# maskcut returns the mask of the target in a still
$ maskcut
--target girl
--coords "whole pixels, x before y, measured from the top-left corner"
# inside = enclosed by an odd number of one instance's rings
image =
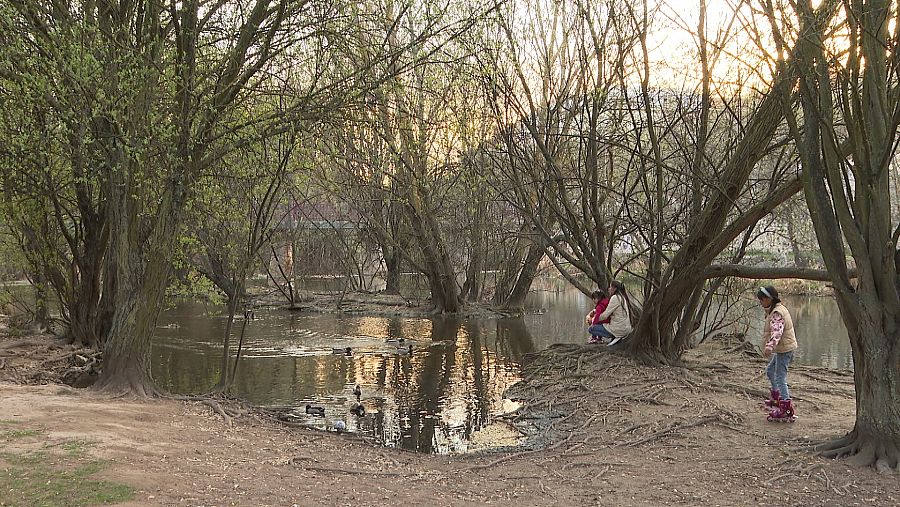
[[[594,326],[598,324],[603,324],[611,322],[608,318],[601,322],[598,318],[608,306],[609,300],[604,290],[597,290],[592,293],[591,297],[596,307],[585,317],[590,330]],[[602,339],[600,335],[592,333],[588,343],[594,344],[601,343]]]
[[[608,289],[609,299],[607,307],[593,318],[599,323],[592,325],[589,329],[590,334],[610,339],[608,346],[612,346],[625,339],[632,329],[631,318],[633,314],[632,307],[624,283],[617,281],[612,281]]]
[[[791,316],[779,298],[777,290],[773,286],[760,287],[756,295],[766,313],[766,317],[763,335],[763,355],[767,358],[771,358],[766,370],[771,386],[771,396],[766,405],[773,408],[768,418],[770,421],[793,422],[796,418],[787,383],[788,368],[794,357],[794,352],[798,347]]]

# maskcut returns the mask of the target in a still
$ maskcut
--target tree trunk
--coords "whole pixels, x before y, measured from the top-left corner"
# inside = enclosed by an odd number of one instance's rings
[[[389,248],[384,255],[384,260],[386,272],[385,277],[386,286],[385,293],[390,294],[400,294],[401,267],[402,263],[402,258],[401,253],[398,248]]]
[[[105,266],[106,242],[88,239],[85,243],[84,249],[79,263],[80,271],[78,279],[73,281],[75,285],[75,293],[73,299],[70,303],[68,336],[73,343],[86,347],[100,347],[105,339],[106,324],[104,321],[103,308],[100,303],[102,297],[103,275]]]
[[[130,284],[120,283],[119,293],[111,327],[104,351],[102,372],[94,388],[104,392],[111,392],[117,394],[129,394],[141,397],[154,396],[158,393],[150,378],[150,349],[152,336],[162,303],[167,276],[166,265],[158,261],[151,261],[147,267],[146,280]]]
[[[422,192],[417,188],[413,187],[410,193],[410,202],[405,205],[406,213],[422,253],[423,273],[428,280],[434,311],[442,313],[458,313],[461,309],[460,290],[446,246],[434,217],[424,210]]]
[[[220,368],[220,377],[215,390],[223,390],[227,389],[229,382],[230,339],[237,307],[240,298],[237,289],[228,295],[228,304],[227,302],[228,315],[225,328],[223,335],[223,355]]]
[[[802,254],[796,236],[796,231],[794,226],[794,222],[792,214],[788,217],[787,224],[787,232],[791,250],[795,266],[799,268],[807,268],[808,263]]]
[[[500,306],[502,309],[523,311],[525,300],[530,291],[531,286],[537,274],[540,262],[543,258],[545,253],[543,248],[538,245],[531,245],[527,250],[524,262],[512,288]]]
[[[174,178],[168,181],[160,203],[154,226],[148,236],[142,238],[132,208],[135,204],[126,185],[122,184],[124,169],[110,179],[111,197],[110,215],[111,235],[110,253],[114,260],[112,267],[116,282],[112,323],[104,346],[103,369],[94,387],[100,391],[134,395],[139,397],[154,396],[158,393],[150,378],[150,346],[158,316],[162,308],[171,268],[171,257],[179,230],[180,218],[186,196],[182,181]]]
[[[40,275],[33,275],[33,281],[32,285],[35,293],[35,307],[33,321],[34,326],[41,330],[50,330],[50,315],[48,305],[48,290],[46,284]]]
[[[473,249],[469,263],[466,272],[466,278],[461,293],[467,301],[474,302],[479,300],[482,292],[485,260],[480,246]]]
[[[818,447],[826,457],[850,456],[850,462],[862,466],[874,465],[882,470],[893,469],[900,471],[900,387],[900,332],[891,337],[881,330],[878,322],[860,322],[860,330],[849,330],[853,354],[856,391],[856,420],[854,428],[844,437]]]

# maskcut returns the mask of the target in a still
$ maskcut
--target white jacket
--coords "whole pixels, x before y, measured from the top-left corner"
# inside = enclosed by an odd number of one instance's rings
[[[602,325],[617,338],[621,338],[632,332],[632,326],[628,310],[623,297],[618,294],[614,294],[610,299],[609,303],[606,309],[600,316],[598,320],[602,321],[610,317],[610,322]]]

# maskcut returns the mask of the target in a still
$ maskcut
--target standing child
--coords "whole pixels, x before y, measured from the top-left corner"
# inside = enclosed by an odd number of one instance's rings
[[[594,344],[602,342],[602,337],[599,335],[591,332],[591,328],[596,330],[595,325],[605,323],[609,323],[609,318],[602,321],[599,320],[600,315],[605,311],[609,303],[609,299],[605,291],[601,290],[595,290],[591,296],[595,306],[595,307],[586,317],[586,321],[589,327],[589,331],[591,335],[588,342]]]
[[[787,379],[788,368],[793,359],[795,351],[798,347],[791,315],[779,299],[777,290],[771,286],[758,288],[757,297],[761,305],[766,310],[766,318],[763,336],[763,356],[770,359],[766,372],[770,382],[770,397],[765,404],[771,408],[768,420],[778,422],[793,422],[796,418],[795,411],[788,388]]]

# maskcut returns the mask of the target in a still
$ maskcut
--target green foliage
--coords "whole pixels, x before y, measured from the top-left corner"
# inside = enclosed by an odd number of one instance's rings
[[[166,292],[167,298],[174,299],[181,298],[198,299],[203,300],[215,305],[224,304],[225,298],[221,290],[206,277],[201,275],[197,270],[190,266],[186,266],[186,275],[176,277],[169,285]]]

